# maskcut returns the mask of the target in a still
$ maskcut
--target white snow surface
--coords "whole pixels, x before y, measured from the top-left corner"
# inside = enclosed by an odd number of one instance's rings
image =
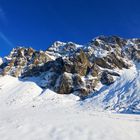
[[[0,56],[0,66],[3,62],[3,60]]]
[[[53,92],[48,89],[44,91],[33,82],[29,82],[21,81],[15,78],[9,76],[0,77],[0,140],[112,140],[139,140],[140,136],[140,115],[122,114],[114,114],[110,112],[98,111],[100,109],[88,108],[87,104],[91,106],[91,98],[89,103],[81,101],[79,101],[79,97],[72,95],[60,95]],[[130,73],[130,77],[128,76],[130,80],[134,78]]]
[[[112,111],[124,113],[133,113],[140,114],[140,66],[139,64],[135,64],[129,69],[124,69],[122,72],[121,76],[117,78],[113,85],[107,86],[103,86],[97,91],[93,97],[94,98],[87,99],[84,104],[84,105],[92,108],[96,107],[96,108],[112,110]]]

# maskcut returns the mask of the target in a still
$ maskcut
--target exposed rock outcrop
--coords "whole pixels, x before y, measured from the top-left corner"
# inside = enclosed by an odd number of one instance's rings
[[[101,79],[101,83],[106,85],[110,85],[110,84],[114,83],[114,79],[113,76],[106,71],[102,73]]]
[[[97,88],[97,84],[109,85],[115,82],[115,77],[121,75],[117,72],[118,70],[129,69],[131,66],[131,61],[140,62],[140,39],[123,39],[119,37],[115,36],[106,37],[104,36],[100,36],[90,41],[87,45],[79,45],[72,42],[65,43],[58,41],[52,45],[45,51],[37,51],[32,48],[19,47],[12,50],[9,56],[5,57],[2,62],[0,60],[0,71],[1,75],[10,75],[21,79],[35,76],[37,79],[39,76],[39,81],[36,82],[40,87],[45,88],[49,88],[56,92],[60,94],[68,94],[72,93],[77,95],[83,98],[93,93]]]

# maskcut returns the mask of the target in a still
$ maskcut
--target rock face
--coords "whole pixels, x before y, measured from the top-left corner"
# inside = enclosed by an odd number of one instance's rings
[[[14,49],[13,49],[9,56],[8,56],[4,58],[5,62],[6,63],[3,63],[0,67],[3,69],[2,74],[2,75],[6,75],[8,74],[16,77],[20,77],[24,72],[29,71],[34,67],[39,67],[37,66],[43,65],[47,62],[51,60],[51,56],[50,56],[44,52],[42,51],[35,51],[34,49],[30,48],[19,47]]]
[[[101,79],[101,83],[106,85],[110,85],[110,84],[114,83],[114,79],[113,76],[106,71],[105,70],[102,74]]]
[[[70,94],[72,93],[84,98],[94,93],[95,90],[98,90],[97,86],[101,84],[110,86],[109,85],[115,82],[116,77],[121,75],[116,71],[120,71],[124,69],[128,69],[132,66],[131,61],[139,63],[140,61],[140,39],[125,39],[115,36],[106,37],[104,36],[100,36],[95,38],[85,45],[79,45],[72,42],[65,43],[58,41],[56,42],[50,47],[45,51],[37,51],[32,48],[18,47],[12,50],[9,56],[3,58],[3,61],[0,61],[0,71],[1,75],[11,75],[18,78],[22,79],[22,80],[26,78],[26,80],[31,77],[35,77],[40,79],[36,83],[43,88],[49,88],[54,91],[60,94]]]
[[[58,80],[56,81],[55,90],[57,93],[62,94],[68,94],[72,93],[73,87],[73,82],[71,74],[65,73],[63,73],[63,74],[59,76]]]

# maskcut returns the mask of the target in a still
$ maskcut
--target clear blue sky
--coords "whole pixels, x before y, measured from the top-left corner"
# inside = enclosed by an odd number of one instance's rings
[[[99,35],[118,35],[125,38],[140,37],[140,0],[0,0],[0,56],[7,55],[13,47],[15,47],[19,45],[24,46],[30,46],[36,49],[41,49],[45,50],[49,46],[56,40],[65,41],[73,41],[80,44],[84,44],[93,38]]]

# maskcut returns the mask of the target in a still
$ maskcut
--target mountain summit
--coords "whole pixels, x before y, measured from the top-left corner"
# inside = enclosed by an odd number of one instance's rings
[[[101,106],[106,109],[111,109],[122,112],[140,112],[140,94],[139,87],[140,83],[139,81],[140,77],[139,74],[140,52],[140,39],[124,39],[117,36],[100,36],[93,39],[88,43],[84,45],[79,45],[75,43],[71,42],[66,43],[57,41],[52,45],[45,51],[37,51],[32,48],[18,47],[12,50],[9,55],[0,60],[0,72],[2,76],[9,75],[17,77],[21,80],[32,81],[36,82],[42,89],[50,89],[55,92],[59,94],[73,94],[78,96],[82,99],[85,99],[92,103]],[[91,96],[93,98],[86,99]]]

